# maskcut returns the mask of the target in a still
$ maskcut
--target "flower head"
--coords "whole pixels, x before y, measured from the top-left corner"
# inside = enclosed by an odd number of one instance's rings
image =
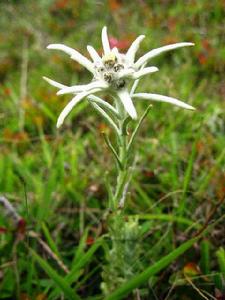
[[[185,42],[181,43],[177,43],[161,47],[150,51],[135,61],[135,56],[141,42],[145,37],[144,35],[140,35],[131,45],[126,54],[119,53],[118,49],[114,46],[111,50],[107,34],[107,29],[105,26],[102,30],[102,39],[103,53],[102,58],[92,46],[88,45],[87,47],[91,60],[85,57],[76,50],[61,44],[52,44],[47,47],[49,49],[60,50],[70,55],[71,58],[79,63],[92,73],[93,79],[90,83],[82,85],[76,85],[69,87],[45,77],[43,78],[48,82],[59,89],[57,95],[70,94],[75,95],[63,110],[60,115],[57,122],[57,127],[59,127],[63,124],[64,120],[76,104],[93,94],[107,90],[121,102],[125,110],[133,120],[137,118],[137,113],[132,100],[138,98],[171,103],[178,106],[188,109],[194,109],[193,107],[179,100],[169,97],[156,94],[142,93],[134,94],[134,88],[129,91],[128,86],[128,82],[136,81],[142,77],[151,73],[158,71],[158,67],[152,66],[146,67],[146,64],[154,57],[164,52],[175,49],[187,46],[192,46],[195,44]],[[116,110],[113,106],[110,108]],[[107,107],[110,107],[107,102]],[[103,100],[101,100],[104,105]]]

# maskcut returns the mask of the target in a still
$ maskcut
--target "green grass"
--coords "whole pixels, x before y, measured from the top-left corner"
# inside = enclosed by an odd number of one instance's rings
[[[181,1],[158,1],[150,6],[149,1],[65,1],[47,1],[22,0],[18,1],[1,1],[0,6],[0,160],[0,194],[7,197],[17,212],[26,222],[25,233],[0,206],[0,299],[15,299],[19,295],[24,299],[37,299],[45,295],[47,300],[61,299],[62,294],[67,299],[103,299],[100,288],[102,267],[110,247],[104,220],[107,201],[106,172],[110,183],[115,185],[115,170],[113,157],[105,145],[101,132],[103,125],[101,117],[85,102],[75,109],[67,119],[63,128],[56,131],[55,124],[59,113],[68,101],[68,97],[57,97],[55,89],[42,80],[43,75],[66,84],[84,83],[90,81],[90,75],[65,55],[45,50],[48,44],[58,42],[72,46],[86,55],[86,45],[90,44],[101,50],[100,35],[102,26],[106,23],[110,34],[125,43],[130,42],[138,35],[144,33],[146,37],[139,51],[138,56],[152,48],[176,41],[191,41],[197,44],[193,48],[177,50],[159,57],[151,62],[161,70],[142,80],[137,90],[174,96],[198,108],[195,112],[185,111],[166,104],[154,103],[139,131],[134,146],[138,155],[125,210],[126,216],[138,218],[142,236],[140,242],[142,271],[118,288],[108,299],[136,299],[139,292],[141,299],[203,299],[197,290],[204,291],[215,297],[215,289],[222,295],[225,289],[224,276],[224,206],[222,202],[225,196],[224,183],[225,147],[224,130],[224,83],[222,79],[224,67],[224,8],[222,1],[188,1],[188,5]],[[200,268],[200,274],[190,278],[196,289],[184,278],[184,268],[189,262]],[[135,100],[139,116],[150,105],[144,101]],[[200,239],[195,241],[191,239],[203,227],[207,227]],[[67,274],[62,266],[69,270]]]

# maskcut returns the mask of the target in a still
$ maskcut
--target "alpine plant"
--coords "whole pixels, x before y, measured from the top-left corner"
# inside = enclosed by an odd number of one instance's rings
[[[46,77],[43,78],[53,86],[59,89],[56,95],[73,94],[72,99],[61,112],[56,123],[58,128],[62,125],[67,116],[75,106],[86,98],[94,104],[104,114],[100,107],[104,108],[120,119],[121,113],[118,109],[118,105],[114,106],[94,95],[101,92],[107,92],[117,101],[121,102],[125,112],[133,119],[137,119],[137,113],[132,100],[139,99],[145,99],[154,101],[165,102],[187,109],[194,110],[193,107],[177,99],[163,95],[148,93],[135,93],[135,83],[129,91],[130,82],[134,82],[147,75],[158,71],[158,68],[154,66],[147,66],[151,59],[164,52],[183,47],[193,46],[194,44],[189,42],[175,43],[151,50],[136,60],[135,57],[138,49],[145,36],[141,35],[133,42],[126,53],[120,53],[116,47],[111,49],[107,34],[107,28],[103,27],[101,36],[102,40],[103,52],[102,56],[90,45],[86,46],[91,59],[86,58],[76,50],[62,44],[51,44],[46,48],[54,50],[60,50],[68,54],[74,60],[80,64],[92,73],[93,78],[91,82],[86,84],[70,86],[64,85]]]

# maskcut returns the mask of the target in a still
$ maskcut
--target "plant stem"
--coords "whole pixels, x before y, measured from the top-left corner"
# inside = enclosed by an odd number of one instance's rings
[[[117,162],[117,173],[116,186],[113,194],[111,194],[111,189],[109,189],[109,202],[111,213],[107,215],[108,236],[110,237],[110,250],[107,255],[106,259],[106,263],[103,267],[102,277],[103,281],[101,285],[103,292],[106,296],[110,295],[114,290],[131,278],[137,273],[135,272],[142,270],[141,265],[137,265],[132,262],[136,261],[140,261],[140,249],[139,244],[140,230],[137,217],[126,219],[124,215],[123,205],[125,200],[130,179],[130,174],[131,170],[130,165],[130,149],[127,131],[127,126],[131,118],[127,117],[123,106],[119,100],[116,103],[116,109],[121,117],[118,121],[118,131],[115,131],[117,139],[116,140],[118,146],[114,148],[107,140],[107,144],[110,150],[112,151]],[[133,139],[136,135],[132,135]]]
[[[127,136],[125,132],[124,133],[122,129],[124,121],[123,119],[119,124],[120,130],[120,135],[118,136],[119,152],[119,159],[121,164],[121,168],[118,168],[118,174],[117,178],[116,189],[113,198],[113,211],[117,210],[119,206],[120,201],[123,195],[124,190],[126,185],[128,174],[128,166],[127,147]]]

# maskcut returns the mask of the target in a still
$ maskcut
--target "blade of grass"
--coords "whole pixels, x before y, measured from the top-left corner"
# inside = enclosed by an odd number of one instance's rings
[[[194,161],[196,154],[196,142],[195,142],[192,147],[192,151],[189,159],[187,169],[186,169],[184,177],[183,190],[182,198],[179,201],[178,213],[182,216],[185,209],[185,200],[188,187],[191,179],[194,162]]]
[[[40,200],[40,205],[39,205],[37,213],[39,221],[46,221],[51,214],[52,214],[55,207],[56,203],[52,204],[52,195],[54,192],[57,185],[57,173],[55,169],[53,167],[49,173],[49,174],[43,189],[42,192],[42,197]]]
[[[70,273],[69,274],[65,276],[65,281],[70,285],[76,281],[81,275],[82,274],[82,270],[89,261],[91,261],[92,258],[97,249],[102,245],[103,241],[101,238],[93,244],[90,249],[77,260],[73,262],[73,266]],[[56,299],[59,293],[59,289],[54,289],[50,295],[49,296],[49,300],[54,299]]]
[[[42,102],[41,104],[40,102],[38,106],[40,109],[46,116],[47,117],[54,122],[56,122],[56,117],[54,113],[53,113],[49,107]]]
[[[141,200],[140,202],[145,204],[147,208],[148,207],[151,206],[153,202],[153,201],[147,193],[142,188],[138,182],[134,180],[132,180],[132,187],[133,185],[137,193]]]
[[[141,273],[133,277],[133,278],[122,285],[108,296],[104,299],[107,300],[117,300],[122,299],[135,289],[144,283],[152,276],[158,273],[186,251],[196,242],[198,238],[194,238],[189,240],[158,261]]]
[[[48,228],[46,224],[43,221],[42,225],[42,229],[48,244],[48,245],[57,256],[60,257],[60,254],[56,245],[56,244],[52,238]]]
[[[205,175],[205,177],[198,189],[197,193],[200,197],[207,187],[209,183],[209,182],[214,175],[217,171],[218,166],[220,166],[224,158],[225,154],[225,150],[223,150],[220,155],[219,155],[215,161],[215,162],[212,167]]]
[[[46,139],[45,135],[43,131],[43,129],[40,125],[38,128],[39,132],[39,135],[41,143],[42,151],[43,153],[43,157],[45,161],[47,166],[50,168],[52,163],[53,155],[52,155],[50,146]]]
[[[208,240],[203,240],[201,244],[201,259],[200,263],[201,269],[204,274],[209,274],[210,272],[210,268],[209,264],[210,260],[210,244]]]
[[[86,243],[89,230],[89,227],[87,227],[84,231],[84,232],[80,240],[78,247],[77,246],[76,251],[74,255],[72,263],[72,267],[81,259],[84,254],[84,250],[86,246]]]
[[[220,269],[221,272],[225,280],[225,251],[222,247],[220,248],[218,249],[220,250],[217,250],[216,254],[218,261]]]
[[[177,190],[178,188],[179,178],[179,174],[178,165],[179,167],[178,160],[178,138],[176,133],[174,132],[172,132],[170,136],[171,155],[172,157],[170,169],[171,181],[171,185],[173,186],[172,190]],[[174,198],[175,200],[176,198],[176,202],[178,201],[177,196],[175,193]]]
[[[142,215],[136,215],[137,218],[141,220],[159,220],[168,222],[174,222],[186,225],[191,226],[194,224],[194,227],[197,229],[201,228],[201,225],[190,220],[186,218],[172,215],[170,214],[146,214]]]
[[[46,273],[55,283],[57,286],[64,294],[69,300],[79,300],[80,298],[71,288],[66,280],[55,271],[46,261],[33,250],[29,248],[29,250],[32,255],[41,267]]]
[[[102,244],[102,239],[100,238],[99,240],[95,242],[87,252],[76,262],[75,263],[72,268],[71,271],[66,277],[67,283],[68,281],[71,285],[77,277],[78,274],[80,274],[80,270],[91,260],[94,254],[97,250]]]

